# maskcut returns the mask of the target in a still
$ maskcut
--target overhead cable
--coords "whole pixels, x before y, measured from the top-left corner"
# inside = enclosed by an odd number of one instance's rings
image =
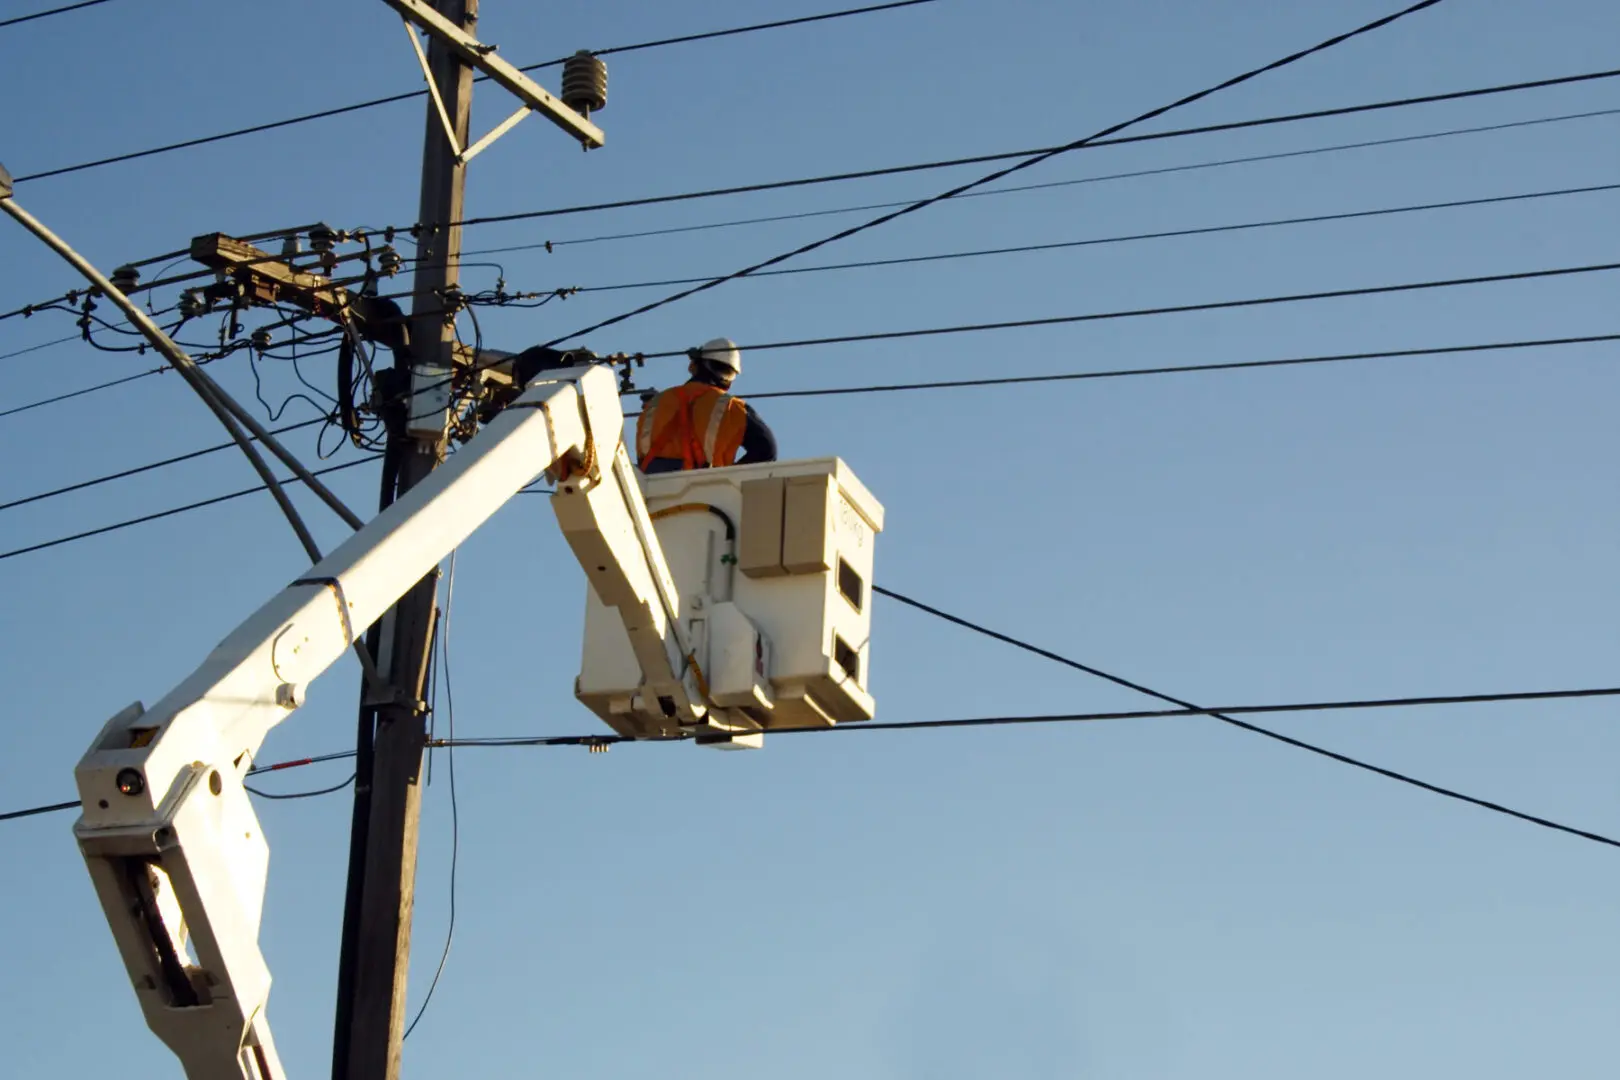
[[[1195,304],[993,322],[750,344],[743,347],[753,351],[760,351],[966,333],[1230,309],[1425,290],[1615,270],[1620,264],[1598,264],[1594,265],[1348,289]],[[154,369],[0,411],[0,418],[54,404],[164,372],[167,368]],[[687,356],[685,348],[639,354],[643,360]],[[440,388],[452,380],[445,379],[406,393],[410,398]]]
[[[1290,226],[1364,219],[1447,209],[1476,207],[1620,190],[1620,182],[1495,196],[1406,205],[1365,210],[1307,215],[1247,222],[1125,234],[1082,239],[969,250],[924,255],[875,259],[768,270],[751,275],[755,278],[940,262],[982,257],[1052,251],[1153,240],[1209,235]],[[576,287],[578,293],[617,291],[688,284],[709,279],[705,276]]]
[[[76,334],[55,339],[10,352],[0,354],[0,361],[9,359],[70,342],[82,340],[82,335]]]
[[[1131,127],[1169,113],[1383,27],[1442,2],[1438,0],[1419,0],[1397,11],[1310,46],[1104,128],[1092,134],[1032,156],[968,182],[751,265],[680,291],[543,343],[549,347],[625,321],[848,238],[932,206],[941,201],[984,186]]]
[[[144,370],[140,372],[75,390],[40,399],[0,411],[0,418],[6,417],[63,402],[153,376],[162,374],[172,369],[165,366]]]
[[[285,793],[274,793],[258,789],[244,783],[244,788],[252,794],[262,798],[278,801],[307,799],[336,793],[345,789],[356,780],[357,774],[351,773],[349,777],[336,784],[322,788]]]
[[[1221,233],[1507,203],[1620,190],[1620,184],[1604,184],[1367,210],[1305,216],[1027,245],[763,271],[752,276],[764,277],[934,262],[977,257],[1034,252]],[[166,372],[168,367],[160,367],[1,410],[0,418],[55,404]],[[1509,279],[1477,279],[1390,287],[1361,292],[1276,298],[1242,303],[1272,303],[1321,298],[1330,295],[1363,295],[1379,292]],[[708,280],[704,278],[682,278],[578,288],[579,292],[610,291],[672,285]],[[1033,322],[992,324],[901,333],[897,336],[915,336],[922,333],[951,333],[1045,324],[1039,320]],[[1080,321],[1086,318],[1115,318],[1130,314],[1158,314],[1203,308],[1193,307],[1079,317],[1059,317],[1056,321]],[[811,344],[829,344],[874,339],[866,337],[818,339]],[[684,355],[684,349],[643,355],[648,358]],[[784,344],[750,345],[751,349],[792,347]],[[74,336],[33,348],[76,340]]]
[[[110,0],[81,0],[81,2],[74,3],[28,14],[0,20],[0,29],[103,4]]]
[[[225,494],[129,519],[117,523],[14,549],[0,553],[0,561],[123,529],[233,500],[268,490],[268,485],[261,484]],[[311,471],[312,475],[323,476],[381,459],[380,453]],[[282,486],[300,482],[300,478],[293,476],[278,479]]]
[[[19,183],[44,179],[220,142],[426,96],[426,90],[415,90],[214,134],[14,177],[14,182]],[[926,4],[935,0],[901,0],[894,2],[687,35],[593,51],[594,55],[601,56],[724,37]],[[566,57],[520,67],[521,71],[530,72],[563,64]],[[487,77],[479,76],[476,81],[487,81]]]
[[[1137,719],[1157,719],[1230,714],[1272,714],[1341,711],[1372,711],[1390,709],[1611,697],[1620,695],[1620,686],[1571,689],[1318,701],[1269,705],[1244,705],[1213,708],[1181,707],[1170,709],[963,718],[959,719],[848,723],[822,728],[770,730],[769,735],[850,734],[879,731],[931,730],[978,727],[1022,726]],[[675,743],[691,741],[683,736],[638,739],[614,734],[490,737],[432,739],[428,745],[434,748],[549,748],[606,746],[630,743]],[[354,757],[356,751],[348,750],[249,770],[249,775]],[[73,809],[82,805],[77,800],[0,813],[0,821]]]
[[[263,482],[313,564],[319,562],[322,556],[312,534],[255,445],[255,441],[270,450],[331,508],[357,528],[360,520],[215,381],[212,377],[157,326],[155,322],[107,279],[96,267],[21,206],[8,190],[0,201],[0,209],[76,269],[91,286],[101,291],[144,335],[159,354],[163,356],[226,429]],[[258,438],[250,441],[248,431]]]
[[[268,765],[251,767],[245,775],[254,776],[354,757],[354,751],[341,751]],[[0,813],[0,822],[76,809],[83,805],[77,800],[73,800]],[[301,796],[279,796],[255,791],[254,793],[273,799]],[[353,781],[353,776],[345,784]]]
[[[784,180],[664,195],[469,218],[458,224],[470,226],[552,217],[850,181],[1067,152],[1067,145],[986,154]],[[1163,140],[1350,115],[1620,77],[1620,68],[1596,72],[1318,110],[1270,116],[1117,138],[1096,137],[1072,149],[1081,150]],[[961,197],[966,191],[942,197]]]
[[[1620,270],[1620,262],[1589,265],[1384,285],[1277,295],[1255,298],[1118,310],[1103,312],[844,335],[739,345],[741,349],[756,352],[838,344],[900,339],[1155,316],[1248,308],[1281,304],[1391,294],[1516,281],[1532,280]],[[641,354],[643,359],[653,359],[686,356],[688,351],[682,349]]]
[[[174,369],[166,365],[147,369],[132,374],[14,406],[0,411],[0,418],[58,404],[168,372]],[[234,343],[225,350],[197,356],[193,359],[200,367],[248,346],[247,340]],[[37,348],[73,341],[88,340],[80,334],[71,338],[45,343]],[[305,341],[342,332],[335,328],[300,340]],[[286,324],[286,322],[267,324],[272,327]]]
[[[1125,179],[1163,175],[1409,143],[1578,120],[1620,115],[1620,109],[1604,109],[1495,124],[1448,129],[1415,135],[1334,144],[1303,149],[1088,176],[1066,180],[1016,185],[966,193],[955,199],[984,198]],[[485,255],[563,247],[689,233],[821,217],[904,206],[914,200],[910,199],[823,209],[561,239],[465,250],[463,256]],[[1106,140],[1091,145],[1106,145]]]
[[[1443,130],[1437,132],[1265,154],[963,193],[953,198],[972,198],[1266,161],[1567,121],[1615,115],[1620,110],[1604,109],[1511,122]],[[1043,151],[1032,149],[735,187],[583,205],[478,219],[472,223],[530,219],[804,186],[1012,159]],[[1620,76],[1620,69],[1323,110],[1290,114],[1090,142],[1084,149],[1171,138],[1511,92]],[[915,199],[695,225],[501,247],[467,250],[464,255],[491,254],[806,218],[907,206]],[[239,237],[248,242],[306,231],[313,226],[305,225]],[[138,266],[184,257],[189,253],[181,249],[131,263]],[[153,282],[138,288],[141,292],[161,284],[207,276],[209,271]],[[24,314],[40,306],[35,304],[0,314],[0,320]],[[383,101],[421,95],[417,92]]]
[[[763,183],[467,219],[463,225],[525,220],[807,186],[1014,159],[1051,150],[1038,148]],[[1620,69],[1603,71],[1261,118],[1117,138],[1096,139],[1077,149],[1090,149],[1316,119],[1620,77]],[[958,194],[951,198],[969,198],[1219,167],[1484,132],[1613,115],[1620,110],[1607,109],[1383,139],[1218,160]],[[647,236],[908,206],[913,199],[706,224],[465,251],[468,256]],[[309,230],[310,224],[239,237],[248,242]],[[187,256],[183,249],[130,263],[139,266]],[[327,115],[423,94],[419,91],[318,115]],[[37,304],[0,314],[0,319],[23,315]],[[168,280],[178,281],[207,276],[203,271]],[[82,166],[87,167],[125,159],[145,152]],[[155,281],[140,287],[141,291],[160,284]],[[244,134],[265,128],[255,128],[232,134]],[[266,126],[283,126],[296,120]]]
[[[1170,695],[992,629],[883,587],[873,585],[874,592],[945,621],[1043,658],[1187,710],[1203,713],[1234,727],[1326,758],[1486,810],[1613,847],[1620,847],[1620,840],[1514,809],[1499,803],[1479,798],[1351,757],[1236,718],[1233,710],[1206,710],[1184,699]],[[1589,695],[1612,694],[1615,690],[1599,690]]]
[[[163,468],[235,447],[235,442],[223,442],[123,470],[0,503],[0,511],[40,501]],[[270,429],[272,434],[279,435],[329,422],[327,416]]]
[[[1620,333],[1602,334],[1453,345],[1172,366],[1160,366],[1034,375],[759,392],[748,394],[749,399],[808,398],[860,394],[1081,381],[1128,377],[1310,365],[1390,358],[1405,358],[1554,347],[1620,341]],[[223,443],[0,504],[0,511],[160,468],[228,448],[235,444]],[[325,421],[317,419],[274,430],[277,434]],[[525,488],[521,494],[552,494],[547,490]],[[145,518],[115,526],[119,528],[150,519]]]
[[[855,734],[866,732],[1039,725],[1143,719],[1162,719],[1209,716],[1219,713],[1237,715],[1353,711],[1535,701],[1570,700],[1620,696],[1620,686],[1576,689],[1317,701],[1268,705],[1251,705],[1053,714],[986,716],[955,719],[881,722],[861,721],[814,728],[767,729],[768,735]],[[485,737],[432,741],[431,746],[474,748],[510,748],[609,745],[639,742],[690,742],[689,736],[666,736],[638,739],[627,735],[593,735]]]
[[[896,0],[889,2],[807,16],[793,17],[721,30],[695,33],[591,51],[594,56],[604,56],[739,35],[759,31],[797,26],[847,17],[921,5],[935,0]],[[520,70],[530,71],[564,64],[566,57],[529,66]]]
[[[1170,366],[1146,367],[1039,375],[994,377],[987,378],[750,393],[748,400],[836,396],[859,394],[1064,382],[1143,376],[1313,365],[1388,358],[1404,358],[1552,347],[1620,341],[1620,333],[1393,350]]]

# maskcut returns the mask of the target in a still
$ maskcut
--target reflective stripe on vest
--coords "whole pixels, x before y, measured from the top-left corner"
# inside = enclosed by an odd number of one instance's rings
[[[665,458],[681,460],[684,469],[727,466],[735,463],[747,424],[746,408],[742,401],[715,387],[699,383],[690,383],[661,392],[651,401],[637,420],[637,456],[644,470],[653,459]]]
[[[717,452],[721,437],[722,424],[730,414],[732,404],[737,401],[728,394],[722,392],[709,408],[708,422],[705,426],[705,431],[702,446],[705,460],[712,463],[724,456]],[[694,408],[694,430],[696,425],[698,409]],[[735,460],[735,449],[730,458]]]

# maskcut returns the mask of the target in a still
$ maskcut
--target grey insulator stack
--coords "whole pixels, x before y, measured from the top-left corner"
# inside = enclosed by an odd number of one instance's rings
[[[605,107],[607,96],[607,70],[604,62],[587,50],[580,50],[566,60],[563,68],[561,97],[564,103],[587,118],[593,112],[599,111]]]

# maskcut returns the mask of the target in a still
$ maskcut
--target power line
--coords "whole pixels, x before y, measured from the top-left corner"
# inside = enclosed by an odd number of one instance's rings
[[[55,497],[174,465],[235,447],[235,442],[224,442],[145,464],[16,499],[0,504],[0,511]],[[271,429],[271,434],[279,435],[329,422],[328,418],[322,417]]]
[[[1016,376],[749,393],[748,400],[812,397],[1063,382],[1156,375],[1299,366],[1390,358],[1402,358],[1554,347],[1620,341],[1620,333],[1493,342],[1392,350],[1386,350],[1175,366],[1162,366],[1022,376]],[[0,504],[0,511],[153,470],[235,446],[226,442]],[[273,430],[276,435],[324,421],[314,420]],[[550,494],[550,490],[523,490],[523,494]]]
[[[349,777],[338,783],[327,787],[288,793],[272,793],[258,789],[244,783],[244,788],[252,794],[270,800],[298,800],[322,796],[342,791],[355,782],[357,774],[351,773]],[[78,806],[74,802],[71,806]]]
[[[1539,339],[1395,350],[1389,350],[1189,365],[1149,367],[1027,376],[1014,376],[974,379],[750,393],[747,400],[810,397],[1077,381],[1155,375],[1312,365],[1375,359],[1432,356],[1521,349],[1557,347],[1580,344],[1620,341],[1620,333],[1574,337]]]
[[[1498,124],[1451,129],[1437,132],[1143,170],[966,193],[954,198],[971,198],[1218,167],[1501,130],[1541,124],[1614,115],[1620,110],[1606,109]],[[1254,127],[1568,84],[1620,76],[1620,69],[1321,110],[1090,142],[1084,149]],[[818,184],[1016,158],[1044,151],[1034,149],[735,187],[521,213],[478,222],[546,217]],[[467,251],[465,255],[488,254],[639,237],[907,206],[908,200],[705,224]],[[247,242],[309,229],[308,225],[242,237]],[[135,265],[186,257],[184,250],[144,259]],[[39,305],[30,305],[2,315],[0,319],[28,313]],[[422,94],[415,92],[375,102],[394,101]],[[183,280],[206,275],[205,271],[170,280]],[[141,288],[153,288],[158,281]]]
[[[917,256],[870,260],[763,271],[751,276],[766,277],[935,262],[977,257],[1036,252],[1223,233],[1460,208],[1492,205],[1620,190],[1620,184],[1605,184],[1355,211],[1104,237]],[[65,401],[166,371],[165,366],[0,411],[0,418]],[[578,292],[616,291],[684,284],[708,280],[701,277],[579,287]],[[79,339],[74,336],[32,347],[36,349]],[[0,355],[1,360],[21,353]]]
[[[1067,180],[1020,185],[966,193],[957,199],[983,198],[1118,180],[1170,174],[1423,141],[1585,119],[1620,115],[1620,109],[1604,109],[1496,124],[1448,129],[1423,134],[1335,144],[1304,149],[1089,176]],[[465,257],[544,249],[681,234],[829,216],[903,206],[914,200],[909,199],[704,223],[468,250],[461,253]]]
[[[1206,710],[1189,702],[999,632],[888,589],[873,584],[874,592],[963,628],[1098,678],[1185,709],[1203,713],[1235,727],[1314,754],[1449,798],[1537,825],[1614,847],[1620,847],[1620,840],[1513,809],[1502,804],[1478,798],[1336,752],[1236,718],[1230,714],[1238,710]],[[1599,690],[1581,695],[1614,694],[1616,690]]]
[[[1356,711],[1477,704],[1579,699],[1620,696],[1620,686],[1577,689],[1318,701],[1267,705],[1252,705],[1077,713],[976,717],[955,719],[885,722],[860,721],[815,728],[769,729],[769,735],[823,734],[1037,725],[1143,719],[1162,719],[1231,714],[1287,714],[1311,712]],[[689,742],[689,736],[643,738],[615,735],[489,737],[434,741],[429,745],[486,748],[536,748],[588,745],[610,745],[634,742]]]
[[[0,821],[8,821],[78,808],[82,805],[79,800],[44,805],[12,811],[0,813]]]
[[[92,529],[0,553],[0,560],[3,560],[124,529],[136,525],[169,517],[240,498],[268,490],[268,485],[261,484],[214,497]],[[322,476],[378,460],[383,455],[375,454],[355,460],[311,471],[311,475]],[[295,476],[279,480],[284,485],[300,482]]]
[[[44,179],[220,142],[426,96],[426,90],[417,90],[373,99],[228,131],[15,177],[14,182],[19,183]],[[894,2],[775,21],[615,47],[594,51],[594,55],[602,56],[824,21],[935,2],[935,0],[900,0]],[[559,58],[522,67],[522,71],[528,72],[561,65],[567,58]],[[487,77],[480,76],[476,81],[487,81]]]
[[[469,219],[464,225],[542,218],[823,184],[1018,158],[1055,149],[1038,148],[788,180]],[[1620,69],[1479,88],[1117,138],[1095,139],[1079,150],[1265,126],[1585,82],[1620,76]],[[958,194],[951,198],[973,198],[1103,181],[1173,173],[1498,130],[1613,115],[1620,111],[1609,109],[1323,147],[1259,155]],[[911,201],[879,203],[726,222],[467,251],[467,256],[613,240],[907,206]],[[420,91],[222,135],[230,137],[422,95]],[[69,171],[216,140],[210,138],[73,167]],[[245,236],[247,242],[309,229],[308,225]],[[187,256],[184,250],[140,260],[135,266]],[[4,318],[24,314],[36,304],[0,316]],[[186,279],[207,275],[203,273],[182,276]],[[37,179],[52,173],[20,178]]]
[[[931,3],[935,0],[897,0],[890,2],[808,16],[794,17],[722,30],[696,33],[594,51],[592,55],[603,56],[732,36],[759,31],[803,25],[857,15],[873,13]],[[562,64],[565,60],[559,59],[530,66],[521,70],[530,71]]]
[[[174,369],[166,365],[145,370],[129,375],[23,404],[0,411],[1,418],[64,402],[154,376],[161,375]],[[200,356],[196,362],[200,365],[206,365],[246,346],[246,341],[231,344],[227,349]],[[77,335],[73,340],[90,340]],[[44,343],[48,345],[63,343],[59,341]],[[339,333],[335,330],[326,333]]]
[[[891,722],[858,722],[819,728],[770,730],[771,735],[825,734],[1009,726],[1022,726],[1138,719],[1162,719],[1223,714],[1242,715],[1342,711],[1375,711],[1388,709],[1594,698],[1620,696],[1620,687],[1589,688],[1319,701],[1263,705],[1222,706],[1217,708],[1181,707],[1170,709],[985,717]],[[687,736],[635,738],[613,734],[587,735],[451,738],[431,740],[428,745],[434,748],[550,748],[617,745],[627,743],[675,743],[691,741]],[[249,770],[250,775],[354,757],[356,751],[348,750]],[[0,821],[74,809],[82,804],[77,800],[0,813]]]
[[[1065,147],[1057,146],[987,154],[722,188],[473,218],[459,222],[466,226],[526,220],[810,186],[1016,159],[1033,155],[1062,153]],[[1171,139],[1380,111],[1620,77],[1620,68],[1583,74],[1396,99],[1363,104],[1264,117],[1116,138],[1095,138],[1073,149],[1081,150]]]
[[[764,277],[872,267],[913,264],[975,257],[1043,251],[1210,234],[1455,208],[1470,207],[1616,190],[1620,185],[1608,184],[1367,210],[1144,233],[1061,242],[886,259],[881,259],[764,271],[752,276]],[[165,372],[168,367],[160,367],[0,411],[0,418],[70,400]],[[579,292],[610,291],[693,283],[707,278],[683,278],[599,286],[581,287]],[[908,204],[886,203],[836,210],[688,227],[692,229],[716,228],[731,224],[744,224]],[[1333,147],[1176,167],[1171,170],[1148,170],[1154,172],[1208,167],[1215,165],[1321,152]],[[1620,109],[1597,112],[1461,130],[1471,132],[1581,117],[1616,114]],[[1,355],[0,360],[80,339],[78,334]],[[997,191],[969,193],[961,197],[973,197],[1057,185],[1045,184]],[[1056,183],[1060,186],[1114,177],[1096,177]],[[610,239],[657,234],[657,230],[647,233],[634,233],[596,239]],[[493,251],[521,250],[542,245],[520,245]],[[1384,142],[1406,140],[1380,140],[1374,143],[1347,144],[1351,146],[1379,145]],[[1431,138],[1437,135],[1422,135],[1405,138]],[[1135,173],[1115,176],[1142,175]],[[0,505],[1,510],[12,504]]]
[[[1620,268],[1620,264],[1600,264],[1585,266],[1328,291],[1107,312],[848,335],[744,345],[750,351],[760,351],[966,333],[1261,306],[1464,286],[1604,271]],[[164,372],[166,368],[155,369],[0,411],[0,418],[60,402]],[[644,360],[686,356],[685,349],[640,354]],[[441,386],[443,381],[409,393],[413,396]],[[596,328],[610,324],[615,320],[607,320]]]
[[[103,4],[110,0],[82,0],[82,2],[75,3],[8,19],[0,20],[0,29],[28,22]]]
[[[256,766],[249,769],[246,775],[252,776],[354,757],[354,751],[342,751],[263,766]],[[79,800],[75,800],[0,813],[0,822],[76,809],[82,805]],[[280,796],[254,791],[254,793],[272,799],[281,798],[306,797],[311,794],[321,794],[326,792],[308,793]],[[352,782],[352,777],[345,784]]]
[[[0,355],[0,360],[5,360],[24,355],[44,349],[74,341],[82,340],[81,335],[74,334],[6,353]]]
[[[1538,279],[1619,270],[1620,262],[1376,286],[1276,295],[1264,297],[1058,316],[803,339],[743,345],[738,348],[756,352],[838,344],[891,340],[1163,315],[1249,308],[1279,304],[1391,294],[1484,284]],[[686,349],[641,354],[643,359],[657,359],[688,355]]]
[[[103,351],[145,353],[151,346],[144,341],[137,345],[112,347],[101,345],[91,337],[86,319],[92,319],[108,330],[139,337],[143,336],[126,322],[115,324],[91,315],[88,308],[81,315],[83,333],[50,341],[0,356],[5,359],[76,340],[85,342]],[[26,403],[0,411],[1,418],[68,401],[173,370],[172,365],[160,366],[86,387]],[[45,304],[55,305],[64,301],[55,300],[39,304],[34,304],[0,315],[0,321],[18,315],[27,316],[47,309]],[[245,346],[244,342],[197,358],[195,362],[201,367]],[[175,342],[180,345],[195,349],[213,348],[200,343]],[[81,291],[93,295],[98,291],[93,288]],[[173,332],[180,324],[169,329]],[[66,310],[58,307],[49,310]]]
[[[777,733],[844,731],[849,732],[1025,725],[1057,723],[1251,714],[1284,714],[1333,711],[1352,711],[1453,705],[1579,699],[1620,696],[1620,687],[1597,687],[1584,689],[1325,701],[1255,706],[1226,706],[1214,708],[1182,707],[1170,709],[1125,711],[1105,713],[986,717],[962,719],[889,722],[864,722],[827,728],[796,729]]]
[[[171,369],[165,366],[146,370],[141,372],[24,404],[0,411],[0,418],[6,417],[43,407],[63,402],[152,376],[162,374]]]
[[[960,185],[743,268],[739,270],[690,287],[544,343],[548,347],[617,324],[853,236],[921,210],[943,200],[979,188],[1116,133],[1204,99],[1388,25],[1437,4],[1443,0],[1418,0],[1402,9],[1313,45],[1112,125],[1087,136],[1040,153]]]
[[[751,276],[756,278],[950,261],[971,258],[1061,250],[1153,240],[1198,236],[1289,226],[1353,220],[1457,208],[1475,207],[1620,190],[1620,182],[1507,195],[1424,203],[1357,211],[1317,214],[1239,223],[1127,234],[1093,238],[960,251],[927,255],[874,259],[762,271]],[[579,293],[628,290],[688,284],[708,280],[707,276],[576,287]]]

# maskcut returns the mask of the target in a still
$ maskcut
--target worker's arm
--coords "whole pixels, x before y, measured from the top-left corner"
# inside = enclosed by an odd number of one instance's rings
[[[745,402],[747,423],[742,440],[742,454],[736,464],[755,464],[777,460],[777,443],[773,432],[752,407]]]

